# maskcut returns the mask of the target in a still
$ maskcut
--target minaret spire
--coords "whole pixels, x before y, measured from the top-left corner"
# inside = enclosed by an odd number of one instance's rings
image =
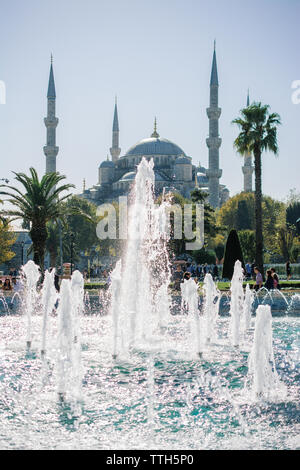
[[[244,182],[243,191],[246,192],[252,192],[252,177],[254,170],[254,168],[252,164],[252,156],[250,152],[248,152],[244,157],[244,166],[242,166],[242,170],[244,177]],[[249,90],[248,88],[247,97],[247,107],[250,105]]]
[[[157,119],[155,116],[154,125],[154,130],[152,134],[151,135],[152,138],[159,138],[159,135],[157,131]]]
[[[50,73],[49,77],[47,97],[47,116],[44,120],[45,125],[47,130],[47,140],[46,145],[43,149],[46,157],[46,173],[56,172],[56,159],[59,149],[56,145],[56,128],[58,124],[58,119],[55,115],[56,99],[56,95],[54,78],[53,67],[53,57],[51,53]]]
[[[112,146],[110,149],[110,153],[112,157],[112,161],[115,162],[117,161],[119,157],[121,152],[121,148],[119,148],[119,125],[118,118],[117,99],[117,95],[115,98],[114,116],[113,120],[112,137]]]
[[[221,108],[218,107],[218,91],[219,85],[217,68],[216,49],[216,43],[214,40],[214,48],[212,65],[210,83],[210,105],[207,109],[207,115],[209,119],[209,136],[206,140],[207,146],[209,150],[209,167],[206,173],[209,180],[209,204],[216,209],[220,205],[219,184],[219,180],[222,174],[222,171],[219,167],[219,150],[222,141],[219,135],[219,120],[221,113]]]

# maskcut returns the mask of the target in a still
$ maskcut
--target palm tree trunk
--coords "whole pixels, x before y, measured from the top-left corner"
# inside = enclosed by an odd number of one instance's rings
[[[261,153],[260,149],[255,149],[254,152],[255,174],[255,225],[256,241],[255,260],[256,264],[263,276],[264,276],[263,255],[263,238],[262,215],[262,178],[261,157]]]
[[[55,248],[54,250],[50,250],[49,252],[50,256],[50,263],[51,267],[56,267],[57,256],[57,252]]]
[[[30,236],[32,240],[33,246],[33,254],[34,252],[33,260],[35,264],[39,265],[42,273],[44,273],[44,260],[46,248],[47,232],[46,225],[44,224],[42,225],[32,225],[30,232]]]

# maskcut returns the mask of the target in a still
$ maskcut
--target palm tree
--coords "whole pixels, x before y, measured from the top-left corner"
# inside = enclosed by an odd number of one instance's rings
[[[282,123],[280,116],[276,113],[269,113],[270,106],[255,102],[241,111],[241,117],[233,120],[233,124],[237,124],[241,131],[234,142],[234,146],[241,155],[251,152],[254,156],[255,176],[255,194],[256,248],[256,263],[263,274],[263,242],[262,219],[262,167],[261,158],[263,151],[269,151],[276,155],[278,154],[277,131],[277,126]]]
[[[57,173],[46,173],[40,181],[35,168],[30,168],[30,177],[23,173],[15,173],[15,180],[23,186],[23,192],[19,189],[13,186],[5,185],[0,185],[11,191],[0,191],[1,194],[11,197],[6,201],[14,205],[16,209],[2,212],[7,216],[13,217],[13,220],[17,219],[21,219],[30,224],[30,231],[29,231],[33,246],[33,261],[40,266],[42,273],[44,269],[44,259],[46,247],[46,241],[48,236],[47,225],[48,221],[55,221],[61,219],[65,212],[65,208],[62,202],[70,196],[70,193],[61,197],[61,193],[75,186],[70,184],[66,184],[56,187],[66,177]]]

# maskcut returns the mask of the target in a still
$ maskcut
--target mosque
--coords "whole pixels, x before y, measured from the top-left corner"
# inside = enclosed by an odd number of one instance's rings
[[[208,151],[208,168],[194,165],[192,161],[192,157],[187,155],[178,145],[165,138],[161,137],[158,132],[156,118],[154,124],[154,129],[150,137],[144,139],[135,144],[122,156],[119,141],[119,126],[117,102],[115,103],[112,133],[112,147],[110,148],[111,160],[108,158],[100,164],[98,171],[98,181],[93,187],[86,189],[84,184],[83,192],[79,196],[97,205],[114,200],[119,196],[128,194],[135,178],[137,166],[143,157],[154,160],[155,186],[155,191],[157,195],[163,190],[178,191],[185,197],[189,197],[192,190],[197,187],[208,193],[208,202],[213,208],[218,208],[229,199],[229,191],[225,185],[220,183],[222,172],[219,166],[219,151],[222,141],[219,135],[219,121],[221,110],[218,105],[218,93],[219,85],[217,68],[216,51],[214,46],[210,83],[210,103],[206,111],[209,122],[209,136],[206,140]],[[56,98],[52,59],[51,60],[50,74],[47,97],[48,101],[48,112],[45,122],[47,130],[47,144],[44,148],[44,153],[46,157],[46,172],[56,172],[56,158],[59,150],[56,144],[56,128],[58,121],[55,115],[55,106]],[[244,178],[244,185],[252,186],[252,175],[253,169],[250,154],[245,159],[245,164],[243,168]]]

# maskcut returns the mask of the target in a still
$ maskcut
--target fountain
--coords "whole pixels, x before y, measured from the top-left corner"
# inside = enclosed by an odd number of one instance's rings
[[[202,355],[202,350],[200,330],[200,324],[199,309],[198,305],[199,301],[198,291],[198,287],[195,281],[191,278],[184,281],[181,285],[182,311],[186,311],[188,315],[190,326],[192,340],[193,348],[196,353],[201,359]]]
[[[116,267],[112,275],[113,283],[118,285],[119,293],[113,285],[112,292],[112,306],[118,305],[118,312],[114,311],[115,334],[120,335],[120,343],[124,351],[129,351],[143,343],[151,343],[155,336],[160,323],[157,307],[160,297],[159,291],[166,292],[170,282],[170,275],[168,255],[166,247],[166,232],[165,203],[160,206],[155,206],[153,190],[154,180],[153,161],[149,162],[143,158],[138,168],[132,195],[133,201],[129,211],[128,235],[127,248],[122,264],[122,276],[118,282],[120,266]],[[164,318],[168,313],[168,307],[165,303],[164,310]]]
[[[38,297],[36,287],[40,277],[40,272],[38,267],[31,259],[22,267],[22,272],[25,277],[25,286],[26,284],[25,293],[26,291],[25,300],[25,310],[27,317],[27,327],[26,344],[28,349],[31,349],[32,337],[31,325],[32,319],[32,315],[35,310],[37,306]]]
[[[273,348],[272,322],[272,318],[270,306],[260,305],[256,312],[255,328],[253,346],[249,357],[248,374],[247,380],[250,384],[251,393],[254,398],[262,398],[269,399],[280,392],[284,393],[285,389],[284,385],[280,383],[276,369],[275,364]]]
[[[143,159],[138,168],[129,215],[129,237],[126,249],[111,275],[111,284],[104,297],[111,301],[108,309],[98,294],[84,294],[83,279],[80,273],[75,271],[71,279],[62,281],[59,296],[54,290],[54,273],[46,272],[42,290],[37,286],[39,271],[33,263],[24,267],[25,282],[23,316],[11,308],[0,320],[0,447],[7,449],[227,449],[294,449],[297,441],[300,352],[300,320],[294,313],[300,304],[296,295],[291,302],[293,314],[272,319],[270,307],[265,305],[259,307],[255,321],[255,332],[251,327],[251,294],[247,288],[244,296],[241,264],[237,261],[231,287],[231,296],[219,293],[210,275],[205,277],[203,309],[199,308],[199,287],[193,279],[185,280],[181,288],[182,306],[177,295],[170,288],[171,277],[167,246],[167,196],[160,206],[155,205],[153,191],[153,162]],[[24,317],[27,321],[26,339],[30,342],[31,354],[24,354]],[[225,313],[219,315],[220,300],[225,300]],[[240,349],[240,331],[246,331]],[[36,354],[41,348],[44,354]]]
[[[55,270],[53,268],[52,272],[46,271],[42,291],[43,318],[42,336],[42,340],[41,355],[45,357],[46,351],[47,328],[48,326],[48,318],[54,309],[57,299],[57,295],[54,283]]]
[[[218,317],[220,300],[221,295],[214,282],[212,277],[209,273],[205,275],[203,287],[204,293],[204,305],[203,312],[204,322],[204,327],[206,342],[209,343],[215,337],[216,327],[216,322]]]
[[[233,346],[238,348],[240,339],[240,318],[243,311],[243,301],[244,297],[243,286],[243,276],[244,278],[243,270],[241,262],[238,259],[235,263],[233,276],[232,278],[230,290],[231,290],[230,315],[231,316],[230,320],[229,333],[231,340]]]
[[[58,337],[57,372],[58,396],[61,403],[65,401],[67,397],[81,399],[81,353],[79,315],[82,311],[83,299],[83,277],[77,270],[72,274],[72,280],[63,279],[61,284],[58,309],[57,312],[59,324]]]
[[[254,300],[254,297],[253,292],[251,292],[250,286],[247,282],[245,293],[244,301],[243,305],[242,322],[242,328],[245,333],[250,328],[252,312],[252,308]]]

